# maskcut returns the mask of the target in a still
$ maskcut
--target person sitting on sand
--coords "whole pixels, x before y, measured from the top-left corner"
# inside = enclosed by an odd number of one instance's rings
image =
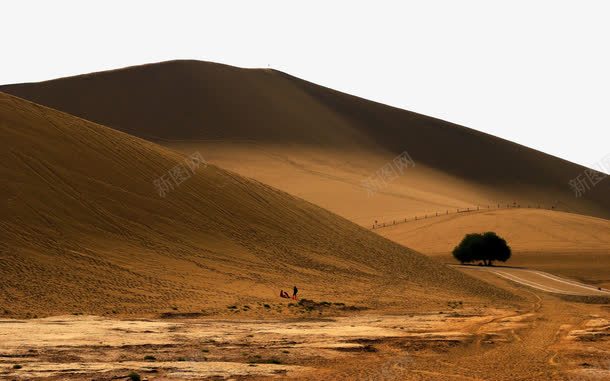
[[[298,290],[296,286],[294,286],[293,289],[293,294],[292,299],[297,300],[297,296]]]
[[[287,294],[289,293],[283,290],[281,290],[280,293],[280,297],[285,298],[290,298],[289,294]]]

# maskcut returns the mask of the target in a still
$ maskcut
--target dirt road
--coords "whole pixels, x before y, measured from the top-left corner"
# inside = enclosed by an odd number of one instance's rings
[[[529,301],[520,308],[487,315],[487,319],[462,327],[462,331],[468,334],[468,339],[456,346],[418,345],[412,341],[387,340],[377,346],[379,351],[376,361],[372,355],[369,361],[362,356],[356,361],[345,365],[336,379],[355,380],[462,380],[493,381],[538,380],[589,381],[610,380],[610,323],[607,305],[570,302],[559,298],[557,293],[549,293],[536,288],[532,289],[520,282],[514,282],[491,271],[478,271],[473,269],[470,274],[507,289]],[[568,292],[574,291],[571,287]]]
[[[586,296],[610,296],[610,290],[602,289],[576,281],[556,276],[542,271],[518,268],[500,267],[468,266],[452,266],[457,268],[469,271],[487,271],[509,280],[540,290],[552,293],[569,295]]]

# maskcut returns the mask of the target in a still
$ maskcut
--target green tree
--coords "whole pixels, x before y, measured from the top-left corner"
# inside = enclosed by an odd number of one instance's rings
[[[472,262],[476,260],[473,253],[481,251],[477,248],[482,244],[482,234],[472,233],[474,234],[467,234],[463,239],[459,245],[454,248],[453,252],[453,256],[459,261],[463,264]]]
[[[493,232],[487,232],[481,234],[477,233],[467,234],[462,240],[459,245],[454,248],[453,255],[461,264],[481,261],[487,266],[491,266],[495,260],[505,262],[511,257],[511,250],[506,241]]]

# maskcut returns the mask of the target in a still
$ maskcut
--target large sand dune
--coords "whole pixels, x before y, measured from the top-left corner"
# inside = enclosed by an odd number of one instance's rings
[[[4,181],[0,190],[4,204],[1,222],[0,304],[4,313],[41,314],[95,312],[139,313],[177,310],[202,312],[225,311],[228,304],[276,299],[280,289],[300,285],[303,296],[372,306],[383,301],[399,302],[422,303],[417,296],[426,294],[426,301],[456,293],[491,297],[508,295],[377,235],[312,204],[262,184],[210,165],[193,166],[188,178],[161,198],[152,183],[178,164],[187,169],[183,155],[129,135],[0,92],[1,175]]]
[[[1,86],[0,90],[187,152],[198,149],[220,166],[254,178],[329,209],[360,224],[368,225],[376,219],[401,218],[453,208],[509,202],[552,205],[564,210],[606,218],[610,217],[610,180],[602,181],[577,199],[567,183],[583,172],[584,168],[561,159],[473,130],[436,119],[379,104],[322,87],[274,70],[243,69],[199,61],[172,61],[37,83]],[[417,165],[380,187],[372,198],[361,183],[405,150]]]

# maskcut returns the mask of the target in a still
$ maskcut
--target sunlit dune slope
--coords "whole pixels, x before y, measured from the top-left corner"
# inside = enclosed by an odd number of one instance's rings
[[[426,294],[426,302],[455,293],[480,297],[509,297],[505,293],[435,262],[314,205],[278,190],[211,165],[197,167],[190,176],[163,197],[156,192],[153,182],[179,164],[185,168],[184,155],[112,129],[8,95],[0,93],[0,171],[3,181],[0,189],[3,205],[0,223],[0,308],[14,314],[97,313],[138,313],[162,311],[175,307],[182,311],[212,311],[226,309],[227,303],[276,299],[279,289],[299,285],[305,297],[371,305],[403,301],[411,297],[411,303],[419,303],[418,296]]]
[[[477,232],[494,231],[507,240],[514,254],[507,264],[514,266],[524,266],[561,274],[606,287],[610,285],[610,221],[598,218],[554,211],[530,209],[507,209],[480,212],[462,213],[417,220],[375,230],[385,237],[429,255],[435,256],[444,261],[455,262],[451,256],[451,251],[467,233]]]
[[[610,218],[610,180],[604,180],[577,199],[567,183],[584,171],[583,167],[483,133],[433,118],[358,98],[307,82],[278,71],[262,69],[245,69],[199,61],[171,61],[36,83],[1,86],[2,90],[188,153],[196,149],[214,163],[306,199],[365,226],[376,220],[409,217],[453,208],[500,203],[555,205],[558,209],[606,218]],[[361,183],[405,150],[417,164],[381,186],[372,197]]]

